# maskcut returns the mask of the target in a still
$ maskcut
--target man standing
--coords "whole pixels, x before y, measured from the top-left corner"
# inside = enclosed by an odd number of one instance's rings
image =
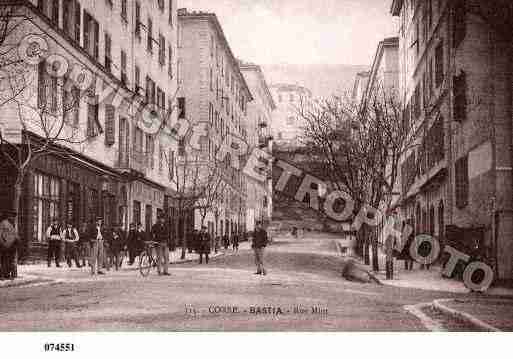
[[[121,266],[122,258],[121,254],[125,245],[125,241],[124,234],[119,225],[115,225],[109,238],[110,241],[109,246],[109,263],[113,263],[116,271],[118,271]]]
[[[203,255],[205,255],[205,260],[207,265],[209,261],[209,258],[211,238],[210,234],[207,231],[207,227],[202,225],[200,233],[198,235],[198,252],[200,257],[199,260],[199,264],[202,264],[203,260]]]
[[[15,227],[16,212],[12,211],[6,211],[0,223],[0,279],[14,279],[17,273],[16,252],[18,242],[18,238]]]
[[[91,268],[91,275],[101,274],[105,273],[100,269],[104,262],[104,246],[105,234],[104,229],[102,223],[102,218],[98,216],[96,223],[90,228],[91,250],[91,256],[90,260]]]
[[[223,237],[223,245],[225,249],[225,251],[228,250],[229,244],[229,239],[228,232],[225,232],[224,236]]]
[[[139,250],[140,246],[138,242],[139,240],[139,236],[134,223],[130,223],[129,230],[127,238],[127,245],[129,256],[129,265],[133,265],[135,260],[135,257],[139,255],[138,248]]]
[[[234,251],[238,251],[239,247],[240,235],[241,234],[236,232],[232,237],[233,252]]]
[[[77,230],[73,227],[72,223],[68,221],[65,229],[61,233],[61,238],[64,242],[65,246],[65,258],[67,263],[70,268],[72,267],[72,260],[74,260],[77,268],[82,268],[79,262],[78,253],[78,249],[79,235]]]
[[[90,256],[90,242],[88,230],[88,223],[86,222],[82,222],[79,232],[78,250],[79,254],[79,258],[82,262],[82,266],[85,267],[86,265],[86,261]]]
[[[158,243],[156,248],[157,254],[157,262],[158,274],[168,276],[170,275],[168,271],[169,263],[169,250],[170,232],[165,220],[165,216],[161,214],[158,219],[157,223],[153,225],[152,232],[152,236],[154,241]]]
[[[47,229],[46,233],[46,237],[48,241],[48,245],[47,264],[50,268],[52,259],[55,259],[56,267],[60,267],[61,244],[61,231],[58,222],[57,218],[53,218],[52,223]]]
[[[266,230],[262,226],[262,222],[257,222],[255,231],[254,231],[252,247],[254,251],[255,255],[255,261],[257,268],[256,274],[266,275],[266,271],[263,263],[264,249],[268,243],[268,238]]]

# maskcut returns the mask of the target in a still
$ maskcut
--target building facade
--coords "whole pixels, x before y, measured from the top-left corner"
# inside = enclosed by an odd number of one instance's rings
[[[365,99],[371,98],[373,93],[377,91],[383,90],[393,96],[395,92],[399,92],[399,64],[398,60],[399,56],[399,41],[398,37],[389,37],[379,42],[370,72],[366,73],[361,73],[357,75],[357,80],[354,87],[359,88],[360,78],[364,79],[360,83],[365,84],[363,88],[363,92],[360,96],[358,90],[355,96]]]
[[[259,148],[271,154],[272,150],[273,138],[271,134],[271,129],[273,121],[273,112],[276,108],[274,101],[269,88],[267,85],[264,74],[260,66],[241,62],[240,68],[253,96],[254,100],[248,104],[248,114],[245,126],[249,148]],[[256,221],[262,221],[269,222],[272,217],[272,198],[273,194],[272,183],[272,172],[268,172],[266,181],[262,183],[252,178],[247,178],[247,195],[246,226],[248,231],[254,231]]]
[[[301,86],[289,84],[275,84],[271,86],[271,92],[273,97],[276,101],[277,108],[274,115],[271,130],[274,142],[276,146],[296,147],[301,144],[300,139],[303,132],[302,128],[303,124],[298,118],[297,114],[297,110],[302,103],[306,103],[312,98],[312,94],[310,90]]]
[[[166,119],[168,123],[175,121],[176,115],[167,112],[173,108],[177,85],[176,71],[177,35],[176,0],[156,1],[31,0],[16,2],[15,10],[28,16],[13,36],[21,43],[27,34],[39,34],[48,47],[48,51],[38,64],[27,66],[26,75],[35,79],[21,95],[24,105],[34,109],[29,126],[22,130],[19,116],[10,105],[3,106],[1,119],[4,134],[9,134],[10,143],[26,147],[28,138],[32,144],[43,143],[49,138],[38,123],[63,123],[62,138],[52,142],[52,147],[32,162],[29,173],[23,184],[23,197],[20,204],[20,233],[24,241],[35,246],[47,242],[44,234],[53,217],[61,222],[70,221],[76,226],[102,216],[107,226],[121,224],[126,230],[130,222],[140,222],[148,230],[156,220],[157,213],[166,211],[164,200],[167,192],[173,188],[170,175],[173,171],[162,163],[163,153],[170,154],[176,150],[178,141],[160,126]],[[9,186],[3,188],[2,197],[9,199],[14,180],[12,167],[3,166],[4,180]],[[57,64],[56,58],[67,66],[63,74],[57,76],[48,69]],[[79,82],[71,81],[77,69],[82,74],[88,87],[81,88]],[[147,123],[147,114],[151,115],[154,123]]]
[[[511,33],[511,21],[506,17],[509,12],[498,10],[496,1],[436,1],[394,0],[391,9],[392,15],[400,17],[399,41],[400,97],[405,106],[405,120],[413,122],[418,133],[418,146],[407,153],[401,166],[402,185],[400,207],[406,218],[410,219],[417,233],[423,232],[430,233],[470,255],[478,256],[493,267],[498,279],[509,279],[513,277],[512,139],[511,37],[503,34]]]
[[[351,96],[352,100],[356,103],[360,103],[362,101],[367,85],[369,79],[370,73],[369,71],[365,71],[357,73],[351,94]]]
[[[246,179],[242,172],[242,168],[237,169],[230,165],[229,160],[219,164],[215,159],[219,149],[225,139],[234,136],[247,141],[246,127],[248,112],[248,103],[254,99],[240,70],[238,62],[232,52],[223,32],[222,28],[215,14],[202,12],[190,12],[185,9],[179,9],[178,16],[180,30],[179,49],[179,67],[182,74],[179,81],[179,97],[184,105],[184,116],[193,125],[204,124],[208,135],[201,138],[201,160],[208,165],[215,164],[224,178],[219,190],[220,195],[202,220],[200,210],[195,210],[194,228],[199,228],[203,224],[208,226],[211,233],[218,235],[230,234],[238,230],[244,230],[246,214]],[[179,160],[184,164],[184,159],[192,154],[185,151]],[[190,177],[189,182],[195,180]]]

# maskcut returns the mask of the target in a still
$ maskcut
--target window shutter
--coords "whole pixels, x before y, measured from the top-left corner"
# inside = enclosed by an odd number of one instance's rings
[[[443,81],[444,71],[444,55],[443,42],[442,42],[436,47],[435,54],[435,84],[437,88],[441,85]]]
[[[466,119],[466,76],[465,72],[461,71],[460,75],[453,78],[454,82],[454,119],[457,121],[462,121]]]
[[[161,172],[163,168],[163,164],[164,150],[163,146],[160,143],[159,145],[159,167],[158,165],[159,172]]]
[[[135,8],[135,23],[136,21],[135,28],[135,35],[138,37],[140,37],[140,23],[141,25],[140,16],[140,4],[137,2],[136,1]]]
[[[453,24],[454,28],[453,33],[453,44],[454,48],[458,48],[461,43],[466,35],[466,7],[465,0],[456,0],[454,6],[454,17]]]
[[[469,179],[468,178],[468,155],[457,160],[455,164],[456,186],[456,206],[460,209],[465,208],[468,204]]]
[[[130,124],[128,120],[126,120],[125,123],[126,138],[125,145],[125,157],[127,162],[125,163],[127,164],[129,163],[130,147],[130,142],[131,144],[130,137]]]
[[[169,57],[168,62],[168,73],[171,79],[172,77],[173,79],[173,56],[172,47],[173,46],[169,45],[168,52]]]
[[[94,21],[94,44],[93,55],[95,59],[98,59],[99,55],[99,23],[96,21]]]
[[[93,137],[96,135],[95,126],[95,117],[94,119],[95,113],[94,115],[95,109],[95,105],[89,104],[88,105],[87,124],[87,136],[89,137]]]
[[[62,27],[66,34],[70,36],[72,39],[74,36],[74,29],[72,28],[73,18],[71,12],[72,10],[73,0],[63,0],[63,25]]]
[[[85,11],[84,10],[83,20],[84,24],[83,25],[83,48],[87,51],[89,52],[90,40],[89,29],[90,23],[90,19],[89,14]]]
[[[115,107],[112,105],[106,105],[105,108],[105,141],[106,145],[111,146],[115,143]]]
[[[185,102],[185,98],[183,97],[179,97],[178,100],[179,118],[186,118],[186,111],[185,107],[186,103]]]
[[[80,43],[81,21],[81,6],[78,0],[76,0],[75,3],[75,15],[74,13],[75,19],[75,25],[74,23],[75,29],[75,40],[79,45]]]
[[[169,0],[169,23],[172,28],[174,26],[173,19],[174,12],[173,11],[173,0]]]
[[[169,159],[168,163],[169,171],[169,180],[173,180],[174,176],[174,168],[175,164],[174,157],[174,150],[173,152],[170,148],[169,151]]]
[[[118,161],[120,166],[124,165],[126,142],[125,144],[126,136],[125,132],[126,124],[126,119],[122,118],[120,118],[119,127],[118,138],[119,136],[118,142],[119,140]]]
[[[47,97],[46,92],[47,86],[46,81],[47,77],[45,76],[46,74],[46,63],[47,62],[43,61],[39,63],[38,68],[38,108],[43,110],[46,106],[46,99]]]
[[[52,5],[52,22],[56,25],[58,26],[59,24],[59,0],[53,0]]]

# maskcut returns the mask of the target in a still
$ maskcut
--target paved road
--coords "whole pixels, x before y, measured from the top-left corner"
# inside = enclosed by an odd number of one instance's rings
[[[144,279],[135,271],[125,271],[96,278],[85,277],[68,283],[20,288],[5,288],[0,290],[0,331],[53,330],[125,330],[157,330],[161,331],[186,330],[226,330],[245,331],[278,330],[310,331],[369,330],[399,330],[418,331],[426,329],[418,319],[404,310],[403,305],[432,301],[437,298],[450,298],[458,295],[348,282],[340,277],[341,258],[337,257],[331,239],[319,238],[279,241],[268,248],[266,261],[269,272],[267,276],[255,276],[251,250],[242,250],[237,254],[218,258],[207,265],[189,263],[171,266],[172,277],[159,277],[155,273]],[[222,309],[230,313],[210,313]],[[294,307],[300,307],[301,313],[294,313]]]

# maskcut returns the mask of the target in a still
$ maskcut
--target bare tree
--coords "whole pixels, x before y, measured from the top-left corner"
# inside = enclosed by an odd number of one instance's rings
[[[218,138],[218,143],[211,141],[210,153],[206,151],[206,145],[201,149],[196,149],[189,145],[190,133],[179,140],[179,149],[176,164],[174,158],[165,157],[169,169],[173,171],[172,180],[176,192],[173,198],[174,204],[178,214],[178,223],[175,227],[176,237],[180,239],[182,250],[181,255],[184,259],[187,245],[186,239],[189,216],[198,210],[201,218],[201,225],[203,225],[208,213],[213,213],[217,225],[220,214],[219,207],[225,199],[224,194],[231,180],[227,175],[230,170],[228,155],[221,161],[218,157],[224,142],[230,136],[227,134]]]
[[[382,86],[376,86],[370,97],[362,103],[357,103],[346,97],[338,97],[310,102],[302,102],[297,111],[299,117],[305,124],[303,141],[318,155],[328,168],[329,180],[336,189],[348,193],[355,203],[355,214],[365,205],[375,208],[388,207],[399,176],[401,159],[410,149],[417,145],[415,140],[418,134],[414,126],[403,113],[403,107],[394,92],[386,89]],[[369,263],[368,245],[372,243],[374,270],[378,270],[377,254],[378,242],[377,237],[368,225],[364,224],[359,233],[359,251],[363,253],[366,263]]]
[[[0,110],[3,114],[0,126],[0,155],[3,166],[13,181],[13,189],[12,204],[5,204],[18,213],[24,182],[35,161],[44,156],[52,154],[66,156],[70,148],[78,145],[86,140],[88,135],[79,120],[78,111],[82,94],[73,84],[64,77],[53,76],[53,71],[44,62],[34,65],[28,64],[20,56],[18,49],[21,42],[20,31],[28,19],[23,12],[23,7],[15,5],[0,6]],[[19,219],[14,226],[19,232]]]

